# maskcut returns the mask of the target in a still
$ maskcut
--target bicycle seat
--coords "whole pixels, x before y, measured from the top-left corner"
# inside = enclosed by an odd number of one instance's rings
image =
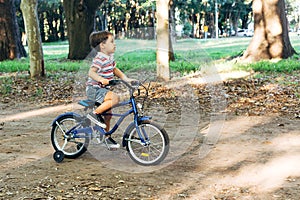
[[[77,103],[80,105],[84,106],[85,107],[92,108],[96,105],[97,106],[101,105],[99,103],[89,99],[84,99],[86,100],[81,100]]]

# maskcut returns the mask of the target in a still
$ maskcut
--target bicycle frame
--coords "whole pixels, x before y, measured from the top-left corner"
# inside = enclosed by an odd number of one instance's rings
[[[65,137],[66,137],[71,134],[75,138],[82,138],[87,136],[85,135],[83,136],[78,134],[83,133],[85,133],[91,135],[95,129],[100,132],[100,134],[106,135],[110,135],[114,133],[118,128],[125,118],[129,115],[133,113],[134,115],[134,120],[127,126],[129,127],[133,125],[134,125],[138,134],[142,144],[148,144],[149,140],[148,136],[145,131],[140,132],[142,131],[137,127],[144,121],[149,120],[153,117],[149,116],[139,116],[137,105],[135,101],[135,97],[132,95],[129,100],[121,102],[113,107],[114,108],[129,105],[131,105],[131,108],[125,112],[121,114],[113,113],[105,113],[101,114],[104,116],[107,115],[119,117],[117,121],[114,125],[112,129],[107,132],[103,129],[103,128],[96,125],[92,127],[85,127],[77,129],[77,127],[85,123],[84,118],[86,118],[85,117],[73,112],[69,112],[59,116],[52,122],[54,123],[56,122],[58,118],[63,116],[64,115],[71,114],[75,116],[75,117],[79,119],[83,119],[75,126],[65,133]],[[128,133],[127,134],[126,130],[123,136],[123,140],[125,139]]]
[[[117,104],[112,108],[127,106],[129,107],[114,110],[116,114],[109,110],[101,114],[102,117],[98,116],[100,118],[104,117],[108,122],[110,118],[114,116],[116,117],[113,121],[110,131],[97,125],[99,123],[92,123],[88,114],[100,105],[96,102],[89,99],[81,100],[77,103],[84,107],[79,113],[73,112],[67,112],[60,115],[52,122],[51,137],[51,143],[55,150],[52,158],[58,163],[62,162],[65,158],[75,159],[87,151],[89,145],[93,145],[106,146],[108,150],[117,150],[119,145],[115,148],[111,147],[106,137],[116,132],[119,127],[125,121],[127,126],[123,134],[122,145],[126,150],[130,158],[137,164],[145,166],[157,165],[163,161],[169,152],[169,138],[165,129],[158,124],[152,121],[150,116],[144,116],[143,109],[146,98],[147,100],[150,84],[146,88],[146,86],[137,81],[128,83],[122,80],[111,80],[108,86],[113,86],[123,82],[129,90],[129,98]],[[135,98],[141,94],[141,87],[146,91],[142,93],[142,100]],[[133,115],[128,120],[124,120],[128,115]],[[97,119],[103,121],[103,119]],[[136,102],[138,99],[139,103]]]

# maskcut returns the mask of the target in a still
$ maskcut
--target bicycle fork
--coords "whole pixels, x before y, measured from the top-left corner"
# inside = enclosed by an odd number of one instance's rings
[[[151,143],[147,134],[145,130],[145,125],[138,126],[136,125],[135,127],[139,137],[138,140],[139,138],[139,143],[144,146],[147,146],[151,144],[149,143]]]

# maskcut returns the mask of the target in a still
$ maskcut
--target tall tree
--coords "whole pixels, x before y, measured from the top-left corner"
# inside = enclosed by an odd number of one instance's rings
[[[176,29],[175,12],[175,6],[173,0],[170,0],[169,3],[169,60],[171,61],[175,61],[175,57],[173,47],[172,43],[173,44],[176,40]]]
[[[21,9],[23,13],[23,15],[25,26],[25,30],[27,35],[30,61],[30,72],[31,78],[39,78],[45,76],[45,72],[43,54],[41,38],[40,33],[38,17],[37,10],[37,0],[28,0],[24,1],[21,1]]]
[[[64,8],[66,17],[67,27],[69,42],[69,51],[68,58],[74,60],[79,60],[83,59],[87,56],[90,51],[89,38],[90,33],[94,30],[95,13],[104,0],[64,0],[63,3]]]
[[[38,0],[38,12],[40,21],[40,25],[41,37],[43,42],[51,42],[55,41],[64,40],[64,36],[65,32],[64,27],[64,20],[63,3],[59,0]]]
[[[157,77],[162,80],[167,81],[170,79],[169,58],[169,15],[169,0],[157,0],[156,4],[157,12],[157,29],[156,27],[157,35]]]
[[[0,61],[18,58],[26,56],[26,53],[21,41],[18,24],[16,18],[16,11],[15,7],[14,0],[6,0],[4,1],[0,1],[0,55]]]
[[[288,22],[286,17],[285,8],[285,0],[253,0],[254,27],[254,35],[248,47],[243,56],[243,60],[248,61],[257,61],[263,59],[281,59],[287,58],[293,55],[295,51],[290,42],[288,31]]]

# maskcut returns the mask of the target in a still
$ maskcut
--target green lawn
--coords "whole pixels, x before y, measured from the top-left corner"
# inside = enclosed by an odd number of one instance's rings
[[[173,46],[176,60],[170,63],[171,70],[183,73],[198,70],[203,66],[211,62],[236,56],[241,54],[247,47],[251,38],[239,37],[232,37],[230,38],[224,38],[203,40],[195,39],[184,39],[176,41]],[[120,68],[125,71],[143,68],[151,70],[156,70],[156,45],[154,40],[137,40],[127,39],[125,40],[116,40],[117,46],[117,50],[115,54],[115,58]],[[48,72],[63,71],[77,71],[82,65],[83,61],[71,61],[67,59],[68,49],[68,43],[66,42],[47,43],[43,45],[43,49],[46,69]],[[293,58],[276,63],[262,62],[242,67],[248,69],[250,68],[258,71],[262,70],[263,71],[285,71],[287,67],[288,71],[300,69],[299,56],[295,55]],[[29,68],[29,58],[23,58],[23,59],[11,61],[4,61],[0,62],[0,72],[6,72],[27,71]],[[300,38],[296,35],[292,35],[290,36],[293,47],[300,53]]]

